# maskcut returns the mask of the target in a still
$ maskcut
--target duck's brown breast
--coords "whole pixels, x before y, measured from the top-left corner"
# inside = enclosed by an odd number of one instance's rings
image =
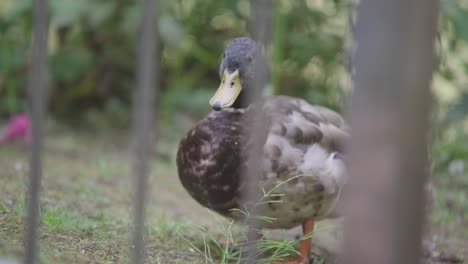
[[[242,125],[242,113],[233,111],[220,111],[210,113],[207,117],[196,124],[186,135],[181,141],[179,147],[177,155],[177,163],[179,178],[182,184],[192,197],[202,205],[219,213],[228,216],[231,209],[238,207],[240,174],[244,163],[240,155],[241,151]]]

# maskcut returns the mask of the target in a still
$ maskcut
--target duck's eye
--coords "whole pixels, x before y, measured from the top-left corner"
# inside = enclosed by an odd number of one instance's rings
[[[223,85],[225,82],[224,78],[222,81]]]
[[[223,56],[223,60],[226,56],[226,55],[224,52]]]
[[[234,86],[235,82],[234,84],[234,81],[231,81],[230,85],[231,83],[231,86]]]

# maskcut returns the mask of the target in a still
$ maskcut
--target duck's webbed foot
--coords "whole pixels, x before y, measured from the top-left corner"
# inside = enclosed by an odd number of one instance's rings
[[[300,256],[295,260],[288,261],[284,262],[274,262],[271,264],[307,264],[309,260],[309,254],[311,246],[312,240],[309,234],[313,231],[314,223],[312,220],[308,219],[304,221],[302,225],[303,229],[303,234],[308,237],[301,241],[299,249]]]

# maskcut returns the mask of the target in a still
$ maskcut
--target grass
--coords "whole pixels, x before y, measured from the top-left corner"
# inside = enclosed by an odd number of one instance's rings
[[[129,262],[128,253],[131,222],[131,187],[129,163],[131,159],[127,152],[123,137],[108,140],[84,134],[77,135],[65,134],[48,140],[46,151],[40,208],[41,213],[40,230],[41,263],[116,263]],[[22,248],[25,208],[24,196],[27,171],[27,149],[20,144],[0,148],[0,167],[2,171],[2,191],[0,195],[0,255],[18,258],[22,256]],[[189,221],[182,220],[173,214],[166,214],[171,205],[166,203],[174,202],[175,197],[161,197],[163,206],[149,205],[146,244],[148,251],[147,261],[153,263],[204,263],[203,258],[191,251],[189,246],[177,236],[176,230],[190,225]],[[158,183],[167,184],[162,188],[168,188],[176,184],[173,171],[168,170],[169,166],[156,161],[154,173],[151,177],[153,184],[155,175],[164,175]],[[150,187],[154,191],[162,187],[155,184]]]
[[[40,241],[40,263],[129,263],[131,219],[131,179],[130,160],[126,136],[103,133],[93,134],[63,130],[52,131],[48,138],[44,159],[44,171],[40,206],[41,216],[39,237]],[[151,155],[152,173],[149,180],[150,197],[148,203],[145,243],[147,263],[239,263],[242,254],[236,241],[242,238],[245,230],[229,221],[199,206],[182,188],[178,180],[173,159],[176,140],[166,140],[160,144],[161,149]],[[1,191],[0,196],[0,256],[20,259],[23,254],[22,248],[25,208],[24,196],[27,173],[27,148],[18,143],[0,148]],[[449,175],[434,178],[433,208],[430,218],[428,237],[435,239],[441,246],[438,250],[446,250],[466,258],[465,244],[468,240],[466,177]],[[297,242],[288,234],[263,231],[264,238],[259,245],[262,256],[261,263],[268,263],[275,259],[287,258],[295,255]],[[325,224],[316,229],[313,237],[321,235],[324,229],[335,229]],[[317,258],[315,263],[325,263],[325,259]],[[221,238],[227,242],[220,244]]]
[[[432,191],[432,208],[429,220],[429,232],[434,240],[439,246],[439,250],[445,250],[450,249],[451,253],[462,258],[468,262],[468,238],[468,182],[466,176],[459,173],[442,173],[433,179],[434,187]]]

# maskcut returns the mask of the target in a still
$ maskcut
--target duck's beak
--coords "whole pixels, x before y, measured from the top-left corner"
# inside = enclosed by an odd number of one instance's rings
[[[227,108],[233,105],[236,99],[240,93],[242,89],[241,83],[240,82],[238,69],[232,73],[228,73],[227,68],[223,74],[222,80],[220,85],[216,92],[209,102],[210,106],[217,111]]]

